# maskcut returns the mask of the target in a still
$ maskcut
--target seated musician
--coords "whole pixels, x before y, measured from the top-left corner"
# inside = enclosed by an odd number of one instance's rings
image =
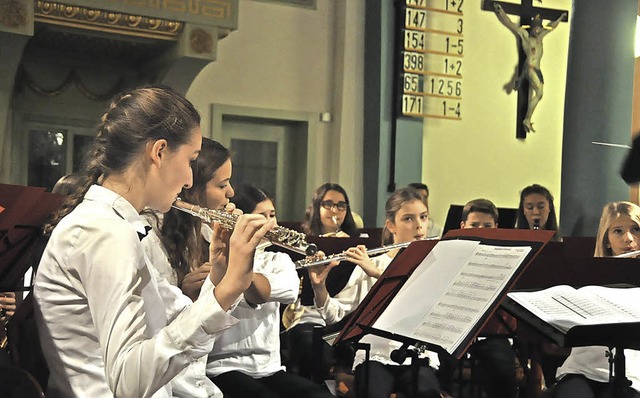
[[[201,230],[207,225],[198,218],[173,208],[163,215],[147,211],[143,213],[153,228],[142,242],[147,257],[162,277],[170,284],[179,288],[183,294],[182,301],[188,304],[198,298],[201,288],[211,272],[209,245],[201,235]],[[229,150],[216,141],[203,138],[200,152],[197,159],[192,163],[193,183],[191,187],[182,190],[179,197],[186,202],[214,209],[224,208],[235,193],[228,181],[231,176],[231,162]],[[206,355],[195,361],[177,377],[172,380],[173,394],[180,397],[208,397],[214,395],[218,390],[205,375]]]
[[[326,324],[337,323],[357,308],[379,277],[389,265],[399,250],[395,249],[370,259],[364,246],[358,246],[346,250],[347,260],[359,265],[354,270],[345,288],[332,298],[329,294],[325,284],[329,271],[339,263],[335,262],[327,265],[312,266],[308,269],[315,296],[314,302]],[[387,398],[394,392],[411,395],[412,378],[409,360],[401,365],[391,360],[391,352],[400,347],[401,343],[369,335],[363,338],[361,342],[371,344],[369,370],[369,375],[364,375],[367,367],[363,365],[365,354],[361,351],[357,351],[354,363],[356,388],[358,397]],[[401,188],[393,193],[388,199],[385,206],[386,218],[383,233],[383,244],[408,242],[426,238],[428,218],[428,209],[425,198],[412,188]],[[435,368],[439,364],[437,354],[426,352],[432,366],[419,368],[418,385],[418,397],[440,397],[439,383],[435,375]],[[368,379],[368,386],[363,381]]]
[[[435,223],[433,219],[429,216],[429,220],[427,232],[427,237],[438,237],[438,238],[442,236],[443,228],[439,225]],[[415,189],[422,195],[426,198],[427,204],[428,206],[428,202],[430,193],[428,186],[426,184],[419,182],[409,183],[407,187],[411,187]]]
[[[538,184],[534,184],[524,188],[521,192],[519,205],[516,220],[516,229],[531,229],[550,230],[557,231],[551,241],[562,241],[560,234],[555,209],[553,197],[548,189]]]
[[[287,254],[279,252],[265,252],[264,248],[270,244],[267,240],[256,252],[254,263],[254,275],[259,275],[261,279],[256,279],[249,290],[245,291],[244,298],[231,314],[240,320],[239,324],[218,338],[208,358],[207,374],[222,391],[225,397],[288,397],[331,398],[332,396],[326,388],[298,375],[286,372],[280,358],[280,303],[288,304],[294,302],[298,293],[298,276],[293,262]],[[241,185],[235,191],[234,204],[245,213],[261,214],[270,219],[276,220],[276,212],[272,199],[257,187],[250,185]]]
[[[359,234],[354,221],[347,193],[343,187],[336,183],[324,183],[315,190],[311,203],[307,210],[307,219],[303,226],[304,232],[310,236],[339,237],[358,237]],[[325,322],[314,306],[301,305],[297,303],[288,306],[283,314],[283,320],[286,324],[287,329],[283,337],[289,348],[288,357],[286,363],[288,370],[293,371],[305,377],[311,377],[313,360],[319,360],[312,357],[313,335],[314,328],[319,326],[326,327]],[[330,368],[334,365],[336,353],[334,347],[330,346],[323,341],[322,350],[323,377],[328,377],[330,373]],[[341,362],[351,362],[352,353],[348,352],[336,354],[342,358]]]
[[[170,381],[198,358],[206,357],[218,335],[239,321],[227,313],[251,283],[254,249],[273,224],[262,217],[254,215],[239,215],[235,229],[228,240],[218,239],[216,247],[228,247],[229,256],[213,258],[216,262],[224,261],[228,269],[224,279],[191,304],[185,305],[183,295],[161,278],[146,256],[141,242],[147,235],[147,224],[139,213],[146,208],[167,212],[181,189],[192,185],[191,163],[197,158],[202,142],[199,113],[183,96],[166,87],[145,87],[124,93],[115,98],[101,120],[98,133],[83,171],[80,187],[45,229],[51,235],[39,265],[34,288],[34,311],[43,350],[50,372],[47,397],[174,397]]]
[[[606,354],[609,348],[602,346],[592,346],[588,347],[575,347],[571,349],[571,353],[564,363],[557,371],[556,376],[558,380],[557,384],[554,388],[554,397],[559,398],[573,397],[588,398],[597,398],[612,397],[611,386],[609,382],[609,363]],[[603,209],[598,231],[594,257],[611,257],[640,249],[640,207],[632,203],[622,201],[608,203]],[[624,397],[640,397],[640,351],[625,349],[624,353],[626,357],[626,376],[632,383],[630,387],[626,388]]]
[[[516,363],[514,350],[509,340],[505,335],[513,333],[516,323],[515,319],[499,309],[496,314],[490,319],[480,333],[480,338],[469,348],[479,367],[485,371],[488,381],[487,396],[494,398],[511,398],[517,396]],[[476,199],[468,202],[463,208],[460,225],[460,229],[481,228],[498,228],[498,209],[492,202],[486,199]],[[446,362],[451,363],[451,359]]]

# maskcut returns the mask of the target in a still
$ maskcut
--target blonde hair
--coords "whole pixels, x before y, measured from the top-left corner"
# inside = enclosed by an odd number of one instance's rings
[[[611,257],[613,254],[608,237],[608,231],[612,223],[619,217],[623,215],[629,216],[630,218],[640,226],[640,207],[630,202],[624,201],[617,202],[611,202],[604,206],[597,233],[594,257]]]

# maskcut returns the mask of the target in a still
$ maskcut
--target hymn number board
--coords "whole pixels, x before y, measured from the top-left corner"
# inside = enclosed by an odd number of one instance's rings
[[[401,27],[402,41],[400,54],[401,58],[401,92],[400,115],[405,116],[423,118],[427,117],[456,120],[461,120],[463,86],[462,82],[463,68],[464,42],[463,38],[464,30],[463,6],[464,0],[404,0],[404,5],[397,10],[404,16],[404,23]]]

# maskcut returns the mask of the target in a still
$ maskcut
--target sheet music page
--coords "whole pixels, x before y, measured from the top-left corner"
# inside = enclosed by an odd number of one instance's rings
[[[527,255],[531,250],[530,246],[518,247],[484,245],[476,241],[455,240],[439,242],[414,272],[410,278],[374,325],[374,327],[437,345],[452,353],[488,309]]]
[[[634,308],[640,300],[640,288],[609,288],[597,286],[589,286],[578,289],[565,285],[561,285],[535,292],[512,292],[507,295],[545,322],[564,332],[577,325],[587,325],[630,322],[640,322],[640,309]]]

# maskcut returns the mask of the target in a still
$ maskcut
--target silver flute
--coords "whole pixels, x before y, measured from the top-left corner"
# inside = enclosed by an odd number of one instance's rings
[[[309,267],[328,264],[334,261],[343,261],[347,259],[345,252],[341,253],[335,254],[320,259],[306,258],[295,262],[296,269],[304,269]],[[377,248],[367,250],[366,252],[368,256],[372,256],[382,254],[397,248],[405,248],[415,241],[409,241],[400,243],[382,246]],[[437,237],[429,237],[422,240],[435,240],[440,239]]]
[[[635,250],[637,251],[634,251],[623,253],[619,255],[613,256],[615,258],[629,258],[634,257],[640,255],[640,250]]]
[[[273,244],[307,256],[312,256],[316,254],[318,250],[315,244],[306,242],[306,235],[302,233],[276,225],[276,226],[266,233],[265,237]],[[185,202],[178,198],[171,207],[201,219],[208,223],[215,222],[219,222],[222,227],[229,230],[233,230],[236,224],[239,215],[230,213],[224,210],[219,210],[209,209]]]

